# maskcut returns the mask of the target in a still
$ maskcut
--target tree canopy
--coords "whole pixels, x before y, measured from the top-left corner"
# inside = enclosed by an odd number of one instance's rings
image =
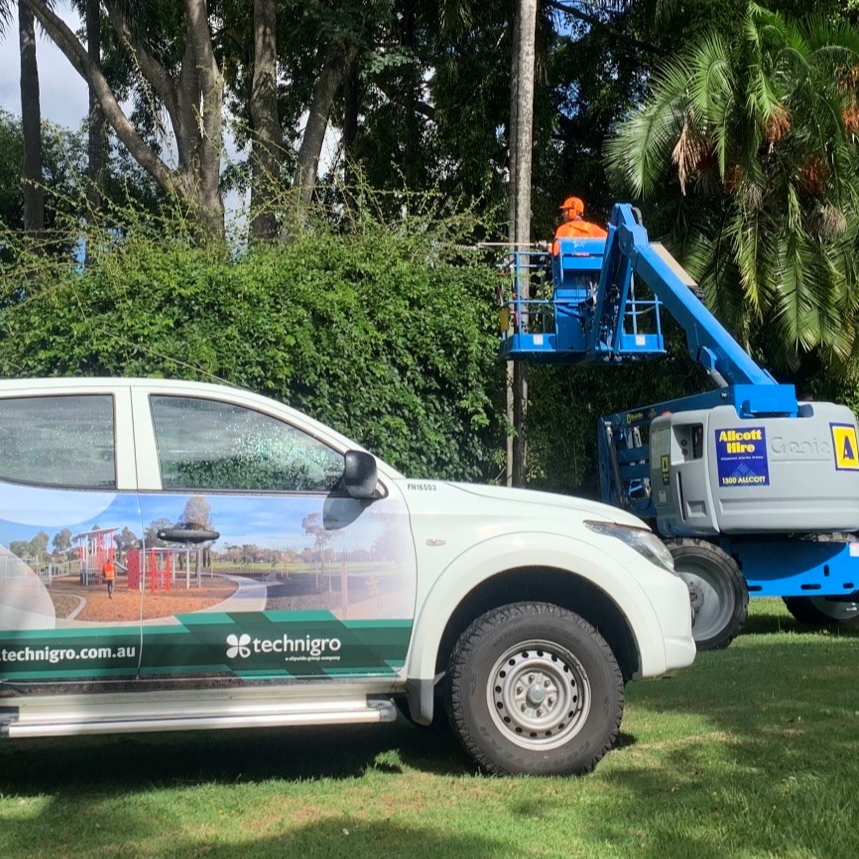
[[[750,2],[736,31],[709,30],[680,53],[663,60],[644,105],[636,107],[605,146],[611,174],[620,186],[671,211],[670,235],[688,268],[704,288],[711,308],[747,342],[764,329],[769,352],[783,363],[795,363],[797,355],[820,347],[828,356],[844,361],[854,349],[858,293],[856,287],[859,189],[856,184],[859,167],[857,83],[859,72],[859,33],[843,21],[831,21],[817,14],[797,22]]]
[[[413,474],[494,478],[503,473],[505,376],[495,361],[497,254],[475,244],[507,241],[517,157],[514,148],[518,1],[478,6],[469,0],[363,0],[345,6],[332,0],[185,0],[181,3],[76,0],[85,26],[73,33],[47,0],[0,1],[0,37],[21,7],[22,118],[0,113],[0,369],[4,375],[153,374],[227,380],[285,400],[334,425]],[[811,11],[801,0],[589,3],[538,0],[534,33],[535,80],[529,237],[547,240],[556,226],[561,199],[582,196],[591,220],[605,219],[615,199],[631,199],[642,208],[651,237],[665,240],[704,288],[708,305],[758,359],[807,392],[831,391],[856,402],[859,215],[857,140],[859,125],[859,14],[854,0],[820,0]],[[531,367],[528,479],[556,489],[593,488],[593,417],[606,411],[696,389],[696,373],[683,356],[642,372],[612,373]],[[90,89],[90,112],[81,129],[60,129],[39,119],[36,27],[54,41]]]

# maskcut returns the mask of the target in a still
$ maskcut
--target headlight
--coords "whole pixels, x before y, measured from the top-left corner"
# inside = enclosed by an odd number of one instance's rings
[[[584,525],[594,532],[619,539],[624,543],[654,564],[670,572],[674,572],[673,558],[668,549],[656,535],[648,529],[606,522],[586,521]]]

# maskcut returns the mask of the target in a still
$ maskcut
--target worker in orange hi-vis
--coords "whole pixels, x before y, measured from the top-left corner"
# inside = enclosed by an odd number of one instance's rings
[[[112,599],[116,575],[116,570],[114,560],[110,556],[104,565],[103,570],[104,578],[107,585],[109,598]]]
[[[557,229],[552,250],[553,254],[557,255],[559,251],[559,244],[557,240],[561,238],[607,238],[607,231],[598,225],[584,220],[582,216],[584,211],[584,203],[579,197],[569,197],[560,206],[564,222]]]

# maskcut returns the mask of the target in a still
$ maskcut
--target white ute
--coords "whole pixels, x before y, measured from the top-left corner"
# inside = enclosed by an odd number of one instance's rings
[[[429,725],[443,707],[461,743],[483,768],[491,773],[575,774],[589,771],[611,747],[620,729],[626,680],[661,675],[689,665],[695,656],[688,592],[660,541],[634,516],[584,499],[520,490],[406,478],[341,435],[290,408],[243,390],[199,383],[142,379],[0,380],[0,736],[25,737],[103,733],[393,721],[398,702],[415,723]]]

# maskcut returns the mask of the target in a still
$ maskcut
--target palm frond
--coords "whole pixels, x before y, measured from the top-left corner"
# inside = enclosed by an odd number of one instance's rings
[[[11,0],[0,0],[0,39],[5,37],[14,19],[13,8],[18,5]]]
[[[660,68],[643,109],[618,129],[613,145],[607,148],[637,192],[662,200],[692,198],[670,237],[687,267],[705,290],[708,305],[738,338],[762,334],[775,362],[796,366],[800,354],[816,349],[829,360],[842,361],[859,350],[856,340],[859,323],[859,140],[859,29],[817,17],[799,23],[751,2],[733,40],[709,34]],[[663,181],[675,169],[680,186]]]
[[[655,104],[648,107],[629,118],[622,126],[615,137],[608,141],[605,148],[608,172],[617,186],[639,197],[650,193],[663,175],[667,156],[669,156],[683,121],[683,114],[673,108],[659,109]]]

